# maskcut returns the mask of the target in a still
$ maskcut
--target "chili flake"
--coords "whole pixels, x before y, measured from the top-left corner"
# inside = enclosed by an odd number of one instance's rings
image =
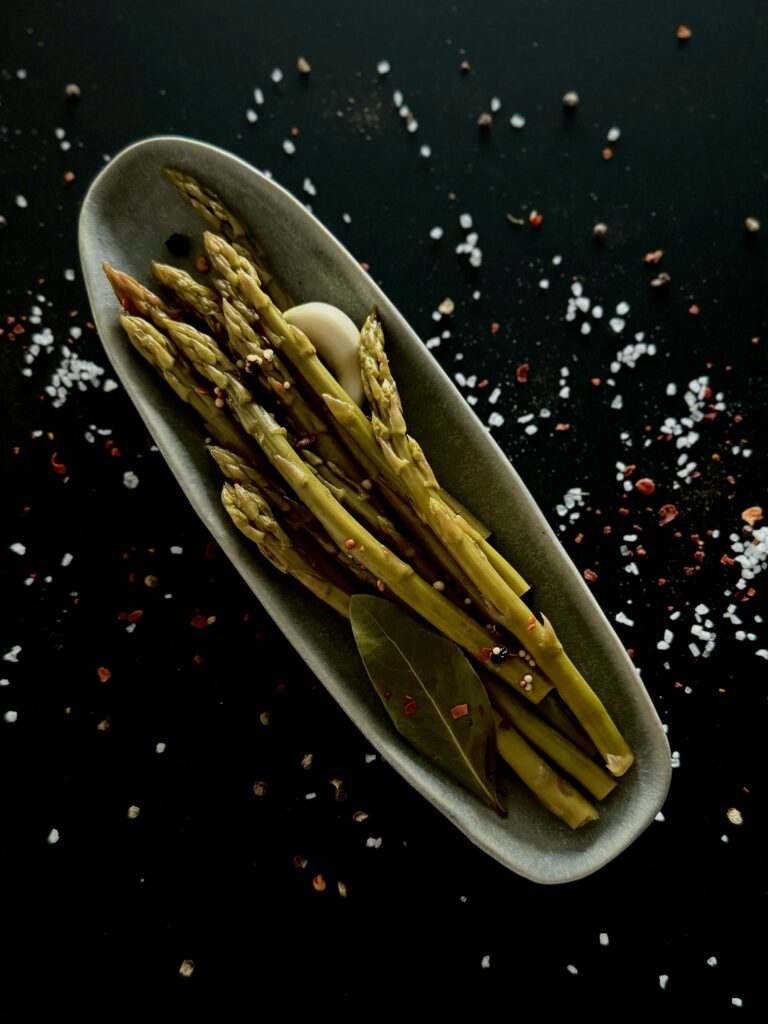
[[[468,703],[463,703],[453,707],[450,712],[453,719],[457,720],[465,716],[469,713],[468,710]]]

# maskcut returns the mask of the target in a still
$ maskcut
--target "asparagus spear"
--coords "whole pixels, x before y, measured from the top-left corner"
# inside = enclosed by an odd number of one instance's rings
[[[553,728],[516,696],[510,688],[486,676],[483,681],[491,701],[501,716],[511,723],[528,741],[599,800],[603,799],[617,786],[617,782],[577,747]]]
[[[191,205],[200,216],[217,232],[222,234],[255,265],[269,295],[280,309],[287,309],[291,303],[269,269],[263,250],[249,234],[246,228],[223,203],[214,192],[202,186],[192,177],[176,169],[165,167],[164,172],[169,181],[174,184],[182,198]]]
[[[336,574],[327,562],[319,560],[317,551],[309,556],[297,546],[285,530],[281,528],[271,511],[267,502],[254,488],[236,484],[225,484],[222,491],[222,502],[232,521],[243,534],[255,542],[264,556],[280,571],[293,576],[306,587],[344,617],[349,617],[349,602],[353,589],[349,582]]]
[[[439,495],[436,480],[422,449],[407,434],[401,403],[384,348],[383,333],[378,317],[371,315],[361,331],[361,362],[366,393],[372,408],[373,427],[386,459],[399,476],[418,512],[453,553],[454,557],[483,593],[488,612],[523,644],[535,652],[535,658],[595,744],[612,775],[619,776],[625,773],[634,760],[632,753],[601,702],[565,653],[547,617],[540,623],[520,598],[495,569],[463,518],[449,510]]]
[[[560,777],[526,741],[510,723],[494,712],[498,753],[503,759],[535,793],[542,804],[553,813],[565,821],[571,828],[575,829],[599,818],[597,810],[576,790],[565,780]]]
[[[132,343],[144,358],[152,364],[180,398],[191,405],[203,420],[208,433],[222,445],[234,452],[243,460],[250,461],[254,452],[253,442],[217,402],[207,389],[198,386],[192,373],[185,363],[177,358],[170,348],[167,338],[148,321],[136,316],[121,315],[120,320]]]
[[[219,295],[212,289],[196,280],[189,274],[179,268],[153,261],[152,266],[153,273],[157,281],[172,293],[177,302],[203,320],[214,335],[221,339],[226,339],[226,329]]]

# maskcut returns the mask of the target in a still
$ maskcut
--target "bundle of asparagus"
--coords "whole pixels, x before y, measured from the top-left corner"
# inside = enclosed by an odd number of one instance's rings
[[[226,479],[221,499],[233,522],[275,568],[295,578],[342,616],[349,617],[355,594],[378,594],[410,610],[463,650],[482,668],[486,692],[493,706],[498,752],[546,806],[574,828],[599,817],[596,808],[561,772],[597,800],[605,798],[634,757],[604,707],[567,656],[546,616],[539,621],[522,600],[528,584],[491,543],[481,523],[441,488],[421,447],[407,432],[403,408],[385,350],[383,327],[375,311],[367,318],[360,335],[360,367],[370,418],[349,396],[321,360],[311,340],[284,316],[289,301],[267,265],[266,255],[217,196],[187,175],[167,168],[166,175],[213,229],[203,233],[212,287],[173,265],[153,264],[154,277],[170,296],[169,304],[133,278],[105,264],[105,270],[124,311],[121,322],[135,348],[200,416],[211,440],[208,451]]]

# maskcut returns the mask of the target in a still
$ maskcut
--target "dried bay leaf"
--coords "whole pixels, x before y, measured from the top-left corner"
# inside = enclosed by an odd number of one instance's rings
[[[489,771],[495,751],[494,723],[490,703],[482,683],[462,651],[453,643],[421,626],[410,615],[388,600],[368,595],[354,595],[350,602],[350,617],[357,646],[368,674],[395,726],[406,740],[456,781],[498,811],[504,813]]]

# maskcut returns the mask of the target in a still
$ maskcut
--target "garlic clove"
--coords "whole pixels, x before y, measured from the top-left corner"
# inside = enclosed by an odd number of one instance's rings
[[[360,332],[346,313],[331,304],[317,301],[295,306],[283,313],[285,320],[305,333],[334,375],[353,401],[359,406],[363,405],[365,398],[359,361]]]

